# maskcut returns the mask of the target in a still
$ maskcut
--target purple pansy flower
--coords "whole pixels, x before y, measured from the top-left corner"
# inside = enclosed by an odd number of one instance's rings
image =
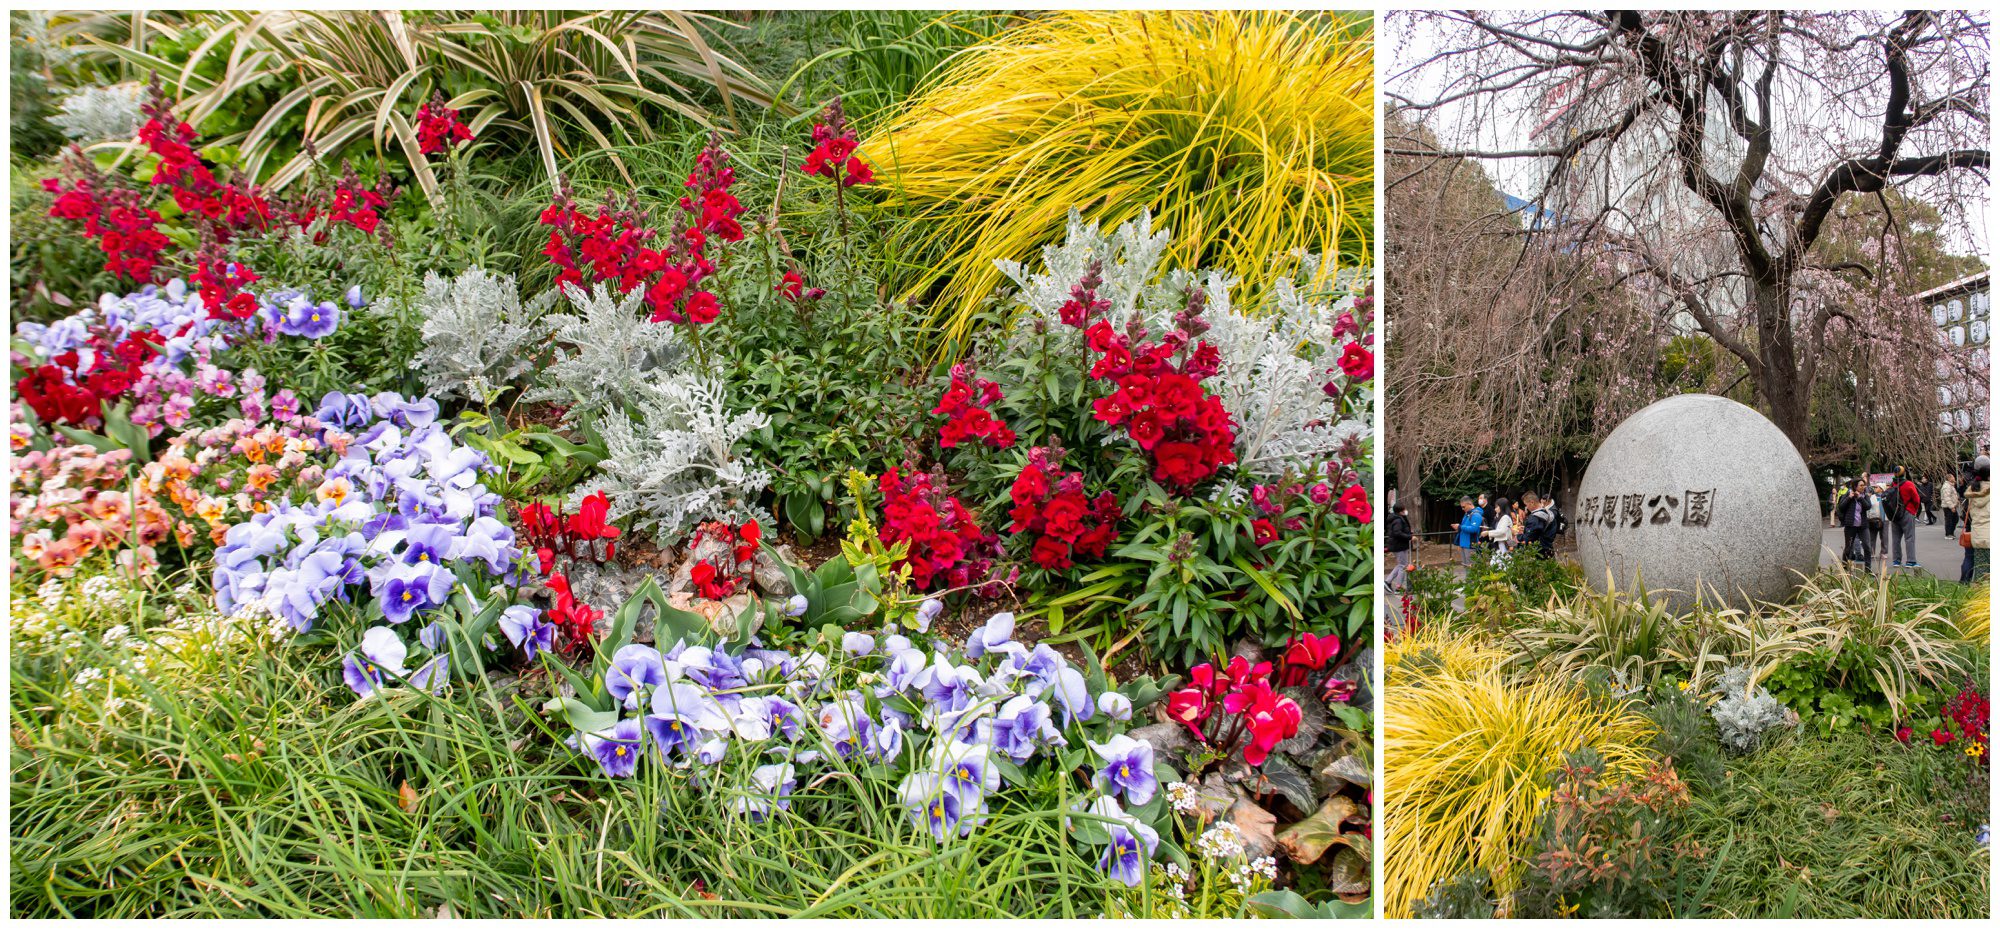
[[[498,621],[499,626],[510,643],[522,649],[527,657],[532,660],[539,652],[553,649],[555,630],[554,625],[542,619],[541,612],[523,604],[506,607]]]
[[[752,771],[752,796],[738,797],[733,804],[737,812],[747,814],[753,822],[763,822],[774,808],[778,810],[788,810],[790,805],[788,798],[797,785],[793,766],[787,763],[762,765]]]
[[[607,729],[583,734],[582,743],[586,751],[598,761],[605,774],[614,778],[631,777],[636,770],[643,733],[638,718],[627,718]]]
[[[1004,611],[991,615],[982,628],[976,630],[968,637],[964,651],[965,658],[978,659],[988,651],[1010,641],[1015,627],[1015,617],[1013,613]]]
[[[1098,864],[1108,875],[1131,887],[1136,887],[1142,882],[1146,863],[1158,845],[1157,831],[1129,818],[1126,822],[1112,823],[1105,828],[1111,840]]]
[[[667,682],[667,674],[660,655],[656,649],[642,644],[628,644],[615,651],[605,675],[605,691],[628,709],[637,709],[650,694],[652,689]]]
[[[1126,802],[1135,805],[1144,804],[1152,798],[1157,788],[1157,781],[1153,772],[1153,746],[1149,743],[1123,734],[1113,735],[1108,743],[1087,742],[1091,750],[1101,760],[1095,782],[1107,797],[1123,796]]]
[[[359,649],[347,656],[343,665],[343,676],[347,684],[360,696],[369,696],[382,686],[386,677],[405,677],[407,673],[404,667],[408,649],[391,628],[377,625],[364,633]]]

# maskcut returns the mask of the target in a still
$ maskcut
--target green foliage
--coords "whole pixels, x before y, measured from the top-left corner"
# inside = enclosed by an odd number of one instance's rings
[[[972,47],[990,40],[1020,19],[1012,13],[969,10],[939,11],[934,10],[832,10],[816,18],[814,24],[834,45],[784,72],[790,75],[778,91],[781,99],[796,95],[808,101],[821,101],[836,94],[842,98],[846,114],[865,131],[892,114],[906,100],[917,93],[944,63]]]
[[[914,367],[916,328],[903,307],[875,305],[869,295],[831,294],[811,304],[791,305],[775,295],[770,282],[746,259],[726,317],[713,330],[724,349],[722,363],[733,401],[767,414],[770,423],[750,435],[746,455],[755,460],[774,463],[772,510],[808,544],[855,514],[839,505],[842,473],[852,467],[875,475],[905,460],[932,423],[921,413],[928,409],[927,372]]]
[[[55,112],[43,42],[37,40],[36,32],[26,20],[28,14],[10,12],[10,128],[9,145],[10,165],[46,157],[59,149],[64,140],[62,133],[47,120]]]
[[[115,19],[127,37],[138,31],[149,37],[144,43],[95,40],[94,48],[136,67],[162,73],[198,127],[222,113],[209,146],[229,153],[249,173],[279,188],[304,175],[310,162],[300,144],[310,138],[325,156],[371,153],[403,164],[427,196],[437,194],[429,159],[418,151],[412,115],[435,91],[443,93],[480,140],[508,151],[533,151],[550,179],[558,173],[558,153],[649,140],[678,117],[705,128],[711,114],[691,102],[688,85],[712,88],[731,123],[746,109],[771,105],[771,92],[760,78],[711,48],[695,23],[718,23],[712,17],[668,11],[377,11],[227,12]]]
[[[1973,829],[1989,817],[1985,791],[1979,791],[1976,809],[1956,805],[1932,783],[1939,754],[1924,746],[1900,746],[1882,735],[1851,732],[1807,735],[1729,764],[1729,772],[1714,792],[1696,795],[1685,822],[1685,838],[1708,850],[1696,903],[1672,915],[1736,918],[1976,918],[1987,916],[1988,855],[1976,843]]]
[[[604,443],[586,421],[578,425],[578,442],[542,424],[508,429],[506,421],[473,410],[462,411],[450,433],[461,442],[485,454],[498,471],[481,476],[481,482],[510,502],[528,502],[535,498],[559,494],[582,479],[607,453]]]
[[[1699,790],[1716,784],[1723,775],[1723,761],[1713,722],[1706,707],[1686,690],[1678,687],[1661,687],[1642,712],[1654,723],[1655,733],[1654,749],[1691,785]]]
[[[30,321],[46,322],[68,315],[118,285],[117,279],[104,271],[105,257],[95,243],[75,233],[72,224],[48,217],[54,195],[41,188],[41,181],[53,174],[46,166],[24,167],[17,162],[12,164],[10,192],[10,293],[12,322]]]
[[[1252,523],[1258,516],[1249,505],[1227,501],[1176,500],[1150,481],[1136,497],[1126,497],[1131,535],[1111,556],[1150,565],[1146,574],[1119,574],[1116,579],[1128,586],[1125,611],[1142,623],[1153,655],[1189,665],[1228,652],[1232,643],[1246,637],[1273,646],[1303,631],[1332,632],[1353,643],[1370,627],[1373,585],[1372,528],[1299,498],[1291,510],[1273,520],[1304,519],[1303,529],[1287,532],[1274,544],[1260,546],[1254,541]],[[1082,582],[1098,575],[1085,572]]]
[[[1650,763],[1642,777],[1615,782],[1604,777],[1603,758],[1585,747],[1565,756],[1544,812],[1534,862],[1511,915],[1529,918],[1575,915],[1586,919],[1663,915],[1685,875],[1684,869],[1700,852],[1678,841],[1679,820],[1689,803],[1689,792],[1670,765]]]

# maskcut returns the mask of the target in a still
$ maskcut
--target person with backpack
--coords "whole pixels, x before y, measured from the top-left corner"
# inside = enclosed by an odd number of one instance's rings
[[[1842,560],[1848,563],[1859,563],[1864,571],[1871,570],[1871,555],[1867,538],[1867,517],[1864,486],[1858,477],[1846,485],[1847,492],[1840,495],[1835,516],[1838,525],[1843,529],[1844,541]]]
[[[1393,559],[1394,567],[1390,570],[1387,580],[1391,590],[1401,592],[1406,588],[1409,568],[1413,560],[1413,532],[1405,504],[1398,502],[1391,507],[1391,513],[1387,523],[1385,550]]]
[[[1526,491],[1523,495],[1523,506],[1527,511],[1520,536],[1521,543],[1535,545],[1544,558],[1553,558],[1555,539],[1559,531],[1560,521],[1552,501],[1544,500],[1534,491]]]
[[[1867,531],[1871,561],[1885,553],[1888,535],[1888,509],[1885,502],[1886,488],[1880,484],[1870,484],[1864,492],[1864,501],[1866,509]]]
[[[1458,557],[1461,565],[1469,569],[1471,564],[1473,547],[1479,542],[1484,526],[1483,512],[1477,507],[1471,497],[1461,497],[1459,502],[1462,513],[1455,544],[1459,549]]]
[[[1899,465],[1896,469],[1895,497],[1890,501],[1889,514],[1892,531],[1891,567],[1916,568],[1922,567],[1917,560],[1915,535],[1917,520],[1923,508],[1922,493],[1915,481],[1911,479],[1906,468]]]

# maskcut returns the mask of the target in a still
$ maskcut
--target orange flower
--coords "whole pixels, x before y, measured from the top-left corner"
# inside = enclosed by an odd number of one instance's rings
[[[258,464],[251,467],[247,473],[247,477],[251,491],[255,493],[261,493],[265,491],[277,480],[280,475],[277,469],[267,464]]]
[[[227,502],[223,499],[212,497],[205,497],[198,501],[194,509],[196,515],[213,525],[222,523],[227,511]]]
[[[343,504],[345,500],[353,491],[352,483],[345,477],[336,476],[321,483],[315,492],[316,498],[322,502],[330,502],[337,507]]]

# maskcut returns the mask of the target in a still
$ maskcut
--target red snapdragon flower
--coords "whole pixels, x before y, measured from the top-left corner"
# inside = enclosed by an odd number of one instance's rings
[[[1207,298],[1197,289],[1189,288],[1186,308],[1175,316],[1175,328],[1156,342],[1147,342],[1145,330],[1135,320],[1123,334],[1096,315],[1103,307],[1095,294],[1096,268],[1088,269],[1061,311],[1064,322],[1084,330],[1085,345],[1099,357],[1090,370],[1091,378],[1116,384],[1113,392],[1092,402],[1097,420],[1122,428],[1154,460],[1154,479],[1183,492],[1234,461],[1235,423],[1220,399],[1207,393],[1199,382],[1215,373],[1221,360],[1215,348],[1197,337],[1208,328],[1201,316]]]
[[[1000,550],[998,537],[983,531],[973,513],[945,489],[943,474],[903,473],[903,468],[891,467],[880,478],[877,485],[884,498],[882,540],[890,546],[907,539],[910,543],[907,557],[896,566],[909,565],[913,584],[920,589],[931,589],[941,584],[952,589],[979,585],[982,593],[995,592],[993,567]]]
[[[1103,490],[1093,499],[1084,494],[1082,473],[1062,470],[1059,463],[1065,452],[1055,447],[1037,447],[1029,450],[1029,460],[1010,487],[1011,510],[1009,531],[1013,534],[1035,534],[1029,556],[1042,568],[1061,571],[1072,566],[1077,557],[1102,558],[1118,536],[1116,526],[1123,514],[1115,494]]]
[[[473,141],[474,137],[468,126],[460,120],[459,110],[448,107],[441,91],[434,91],[432,98],[421,106],[415,116],[420,152],[426,156],[442,151],[448,151],[459,144]]]
[[[1374,356],[1358,342],[1348,342],[1337,362],[1340,368],[1351,380],[1366,381],[1373,377]]]
[[[940,445],[948,449],[968,440],[979,440],[995,448],[1010,448],[1016,440],[1016,434],[986,408],[1002,397],[996,382],[978,378],[969,365],[960,363],[953,366],[949,385],[932,413],[946,416],[949,420],[940,428]]]
[[[874,182],[873,169],[853,153],[858,145],[856,134],[846,121],[840,98],[836,97],[828,105],[812,128],[811,135],[814,147],[801,166],[802,172],[836,181],[842,189]]]

